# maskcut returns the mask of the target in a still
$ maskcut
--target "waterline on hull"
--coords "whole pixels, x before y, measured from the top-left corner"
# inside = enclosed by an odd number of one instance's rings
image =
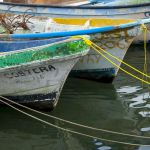
[[[112,83],[117,73],[116,72],[115,68],[104,68],[102,69],[97,69],[81,70],[72,70],[70,74],[69,75],[70,77],[74,77],[86,79],[95,81],[105,83]]]

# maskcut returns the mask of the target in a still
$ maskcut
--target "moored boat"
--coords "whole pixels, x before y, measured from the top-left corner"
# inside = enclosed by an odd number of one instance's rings
[[[87,53],[89,49],[87,45],[80,38],[72,39],[66,37],[66,38],[45,39],[41,40],[36,39],[32,40],[14,40],[6,38],[0,41],[0,95],[8,98],[16,102],[26,104],[35,108],[42,109],[47,109],[51,110],[55,107],[57,103],[62,89],[66,79],[70,71],[79,58]]]
[[[22,4],[18,3],[13,3],[14,0],[10,0],[10,3],[0,2],[0,13],[6,13],[11,12],[9,13],[27,14],[25,13],[39,16],[57,17],[80,18],[123,18],[123,19],[127,18],[134,19],[138,19],[149,18],[150,16],[150,3],[146,1],[146,3],[143,2],[141,5],[141,3],[129,5],[121,5],[117,6],[109,5],[108,3],[108,6],[104,5],[105,6],[93,6],[95,5],[87,6],[56,6],[44,3],[43,4],[33,3],[24,3],[24,5],[22,1]],[[134,41],[134,43],[143,43],[143,36],[141,33]],[[149,42],[150,41],[150,37],[148,34],[147,38],[147,42]],[[150,26],[148,26],[148,29],[150,29]]]
[[[97,0],[90,0],[89,6],[91,4],[94,6],[113,6],[128,5],[143,4],[149,3],[150,1],[148,0],[128,0],[124,1],[120,0],[105,0],[107,1],[103,0],[105,1]],[[88,5],[87,3],[86,7]]]
[[[121,60],[123,60],[126,53],[129,47],[133,41],[135,37],[142,33],[141,32],[140,26],[129,26],[131,25],[135,22],[134,20],[114,19],[95,19],[90,18],[89,20],[87,19],[81,19],[73,18],[75,19],[68,18],[70,19],[62,18],[55,18],[53,23],[49,26],[50,30],[48,31],[54,31],[52,30],[58,31],[62,30],[63,32],[63,29],[61,29],[61,25],[81,25],[81,24],[86,26],[88,21],[89,21],[89,28],[91,29],[97,27],[97,29],[101,27],[101,28],[105,28],[112,25],[115,26],[113,27],[117,26],[117,28],[111,31],[95,33],[90,34],[90,40],[96,44],[105,51],[116,57]],[[102,52],[103,51],[100,51],[118,66],[118,67],[114,66],[114,64],[113,64],[107,60],[97,52],[91,49],[91,51],[85,56],[80,59],[74,67],[70,74],[70,76],[87,79],[106,83],[111,83],[117,75],[121,62],[118,61]],[[68,29],[69,31],[69,26]]]
[[[28,27],[31,29],[27,32],[35,32],[38,34],[27,33],[29,34],[23,34],[3,35],[4,37],[17,38],[33,38],[42,37],[51,38],[65,36],[82,35],[89,34],[91,38],[92,42],[96,43],[99,47],[118,58],[118,59],[123,60],[128,48],[136,36],[141,33],[141,24],[145,23],[149,23],[150,19],[138,21],[127,19],[129,20],[121,19],[102,19],[88,18],[90,19],[82,18],[56,18],[45,20],[40,17],[35,17],[30,20],[31,26]],[[111,83],[117,74],[119,67],[114,66],[113,64],[109,62],[103,57],[98,53],[94,51],[90,51],[85,57],[78,62],[73,69],[70,75],[75,77],[84,78],[101,82]],[[114,62],[117,66],[121,66],[121,61],[117,61],[109,56],[107,56],[110,60]],[[21,32],[25,32],[20,30],[19,31],[15,31],[16,33]],[[3,29],[6,33],[10,31]],[[45,33],[39,33],[43,31]],[[12,19],[7,19],[10,20]]]
[[[39,16],[59,17],[63,17],[78,18],[76,17],[83,18],[99,18],[97,17],[103,18],[107,17],[112,18],[122,18],[139,19],[149,17],[150,15],[149,11],[150,7],[150,3],[136,4],[131,5],[109,6],[97,6],[93,7],[93,5],[91,6],[87,6],[83,7],[79,6],[56,6],[45,4],[31,3],[11,3],[14,1],[6,3],[4,2],[0,2],[0,12],[3,13],[9,13],[9,12],[13,13],[17,14],[15,13],[21,14],[28,13]]]

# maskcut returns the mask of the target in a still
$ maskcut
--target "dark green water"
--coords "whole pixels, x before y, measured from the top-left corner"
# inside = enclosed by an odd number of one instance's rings
[[[59,102],[55,110],[49,114],[75,122],[98,128],[101,128],[114,131],[145,136],[150,136],[150,101],[148,89],[146,86],[142,86],[141,82],[138,81],[120,71],[113,84],[102,84],[95,82],[77,79],[69,79],[65,85]],[[60,130],[43,124],[15,111],[7,107],[0,107],[0,150],[150,150],[150,147],[134,146],[125,145],[102,141],[94,138],[90,138]],[[98,131],[94,131],[85,129],[49,118],[44,117],[37,115],[37,116],[54,124],[59,126],[102,138],[140,144],[150,144],[150,139],[144,140],[142,139],[118,135],[114,135]],[[144,54],[143,46],[132,46],[129,50],[125,58],[125,61],[143,70]]]

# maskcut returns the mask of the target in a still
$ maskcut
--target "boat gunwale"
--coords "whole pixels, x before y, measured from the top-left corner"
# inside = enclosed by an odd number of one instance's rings
[[[121,30],[133,28],[139,26],[143,23],[147,24],[148,23],[150,22],[150,19],[143,19],[144,20],[130,22],[131,23],[126,23],[118,25],[109,26],[101,27],[96,27],[88,29],[75,30],[71,31],[48,32],[36,33],[32,33],[22,34],[24,33],[18,34],[0,34],[0,38],[1,38],[5,37],[3,38],[14,39],[27,39],[44,38],[54,38],[71,36],[86,35],[100,33],[109,32],[122,29]],[[145,20],[147,21],[144,22],[142,21]]]
[[[25,63],[21,63],[21,64],[8,67],[0,67],[0,73],[1,71],[1,70],[6,69],[14,68],[22,66],[30,65],[36,63],[43,63],[48,62],[46,61],[53,62],[67,60],[72,59],[83,56],[88,53],[89,49],[87,45],[87,48],[83,50],[75,52],[75,53],[64,55],[66,56],[58,56],[60,55],[52,57],[41,60],[37,60],[30,62]],[[36,47],[37,46],[28,48],[13,51],[5,52],[3,53],[5,54],[0,54],[0,57],[3,56],[12,54],[12,55],[15,54],[23,52],[27,49],[27,51],[29,51],[33,49],[33,48],[37,48],[47,46],[54,46],[58,44],[61,44],[65,42],[68,43],[76,41],[79,41],[77,42],[84,40],[80,38],[70,38],[60,41],[49,44],[43,45]],[[35,49],[34,51],[36,51]]]
[[[9,71],[16,68],[21,67],[21,68],[24,67],[30,67],[33,63],[34,65],[39,64],[44,64],[42,63],[46,64],[47,62],[52,63],[63,61],[74,59],[79,58],[85,55],[89,52],[90,49],[88,47],[88,51],[87,49],[85,50],[80,51],[82,52],[76,52],[78,53],[68,55],[61,57],[57,57],[57,56],[53,58],[41,60],[39,60],[27,63],[23,63],[19,65],[15,65],[13,66],[0,68],[0,73],[4,72],[2,71],[7,71],[7,70]]]
[[[30,7],[39,7],[50,8],[48,7],[55,8],[64,8],[64,9],[68,8],[75,9],[115,9],[126,8],[130,8],[141,7],[146,6],[146,7],[150,6],[150,3],[137,4],[127,5],[111,6],[93,6],[95,7],[91,6],[83,6],[85,7],[81,6],[62,6],[52,5],[36,4],[22,4],[18,3],[20,4],[8,2],[0,2],[0,5],[9,5],[13,6],[12,5],[19,6],[23,7],[21,6]]]

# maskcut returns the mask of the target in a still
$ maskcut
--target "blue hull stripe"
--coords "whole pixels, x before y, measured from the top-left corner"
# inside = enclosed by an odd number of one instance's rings
[[[11,34],[7,36],[10,38],[17,39],[21,38],[25,39],[26,38],[47,38],[62,37],[68,36],[83,35],[91,34],[100,33],[112,31],[120,28],[121,29],[131,27],[137,26],[138,25],[142,23],[140,22],[133,22],[131,23],[123,24],[119,26],[108,26],[96,28],[89,29],[79,30],[72,31],[58,32],[54,32],[50,33],[52,32],[44,33],[37,33],[21,34]],[[3,35],[6,36],[8,35]]]
[[[61,41],[69,38],[53,38],[55,39],[40,40],[32,40],[26,41],[28,40],[24,41],[0,41],[0,52],[6,52],[18,50],[23,49],[34,47],[39,46],[45,45]]]
[[[5,5],[3,6],[7,5],[5,6],[12,6],[10,7],[14,6],[27,7],[27,9],[32,8],[30,9],[35,8],[45,9],[48,8],[55,8],[60,9],[58,8],[63,9],[72,9],[74,12],[74,9],[80,9],[78,10],[82,9],[85,10],[83,9],[87,10],[85,9],[92,9],[90,10],[97,9],[95,10],[100,9],[115,9],[119,8],[117,9],[124,8],[131,8],[140,7],[138,8],[146,6],[150,6],[150,3],[149,2],[140,4],[125,5],[113,6],[93,6],[95,7],[91,6],[87,6],[83,7],[79,6],[58,6],[50,5],[46,4],[48,5],[40,4],[28,4],[12,3],[0,2],[0,5]]]

